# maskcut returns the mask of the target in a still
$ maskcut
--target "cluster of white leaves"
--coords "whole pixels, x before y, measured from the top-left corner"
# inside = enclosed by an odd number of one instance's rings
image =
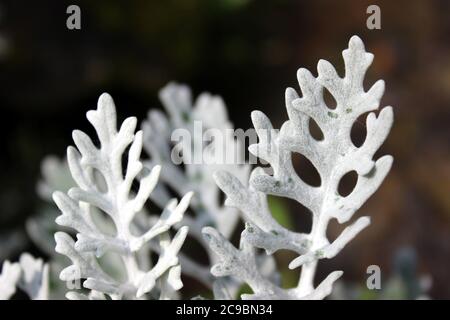
[[[47,300],[49,293],[49,283],[48,279],[49,271],[48,264],[45,264],[42,259],[35,259],[29,253],[24,253],[19,257],[19,262],[13,263],[7,260],[3,264],[2,271],[0,274],[0,300],[10,299],[16,293],[17,287],[24,292],[33,300]]]
[[[393,120],[392,107],[384,107],[377,116],[373,111],[378,109],[384,89],[384,82],[380,79],[366,92],[363,87],[364,76],[373,59],[373,55],[365,51],[364,45],[360,38],[353,36],[349,42],[349,48],[343,51],[345,67],[345,76],[341,78],[329,62],[321,59],[318,64],[318,76],[314,77],[308,70],[301,68],[297,74],[302,96],[298,95],[292,87],[286,90],[286,106],[289,118],[279,130],[274,130],[270,121],[261,111],[252,112],[252,120],[259,137],[259,143],[248,147],[251,153],[269,163],[273,174],[268,174],[260,167],[253,169],[248,187],[240,179],[225,171],[216,173],[215,178],[219,187],[227,194],[226,205],[240,209],[246,222],[246,227],[241,236],[240,249],[235,248],[215,229],[207,227],[203,232],[211,247],[221,260],[211,270],[216,277],[232,276],[246,282],[253,291],[253,295],[243,295],[243,299],[322,299],[331,293],[334,282],[342,275],[342,271],[334,271],[316,286],[314,280],[318,260],[336,256],[348,242],[370,223],[370,217],[361,217],[351,224],[331,244],[326,234],[329,221],[334,218],[341,224],[347,223],[361,206],[377,189],[391,168],[393,159],[389,154],[373,161],[374,154],[388,136]],[[255,248],[263,248],[269,255],[281,249],[293,250],[299,256],[288,265],[291,269],[302,267],[298,285],[293,288],[283,289],[264,277],[258,269],[255,257]],[[310,210],[312,215],[312,228],[310,233],[299,233],[288,230],[277,223],[271,214],[267,204],[267,194],[294,199]],[[321,185],[317,187],[305,183],[296,173],[292,164],[292,153],[300,153],[310,160],[320,174]],[[361,147],[354,146],[350,136],[351,129],[358,117],[371,111],[366,120],[367,135]],[[357,182],[352,192],[345,197],[338,194],[338,186],[342,176],[354,170],[358,175]],[[323,133],[323,140],[318,140],[310,134],[309,122],[314,120]],[[325,89],[331,93],[337,103],[335,110],[328,107],[323,99]]]
[[[73,138],[77,148],[69,147],[67,151],[67,159],[71,174],[77,186],[72,188],[66,193],[58,191],[53,194],[53,198],[62,213],[56,220],[58,224],[76,231],[76,242],[67,232],[57,232],[55,236],[57,252],[68,257],[73,263],[61,272],[60,279],[72,285],[76,289],[83,289],[76,285],[82,283],[85,290],[91,290],[87,295],[78,291],[69,291],[66,296],[70,299],[97,299],[172,298],[182,286],[180,275],[180,267],[177,255],[187,235],[188,227],[180,227],[172,239],[169,233],[172,226],[180,222],[192,196],[191,192],[187,193],[178,204],[176,199],[169,200],[160,216],[148,216],[144,206],[157,183],[161,167],[155,166],[149,173],[140,160],[143,140],[142,130],[135,133],[137,118],[131,117],[126,119],[118,131],[114,102],[108,94],[102,94],[99,99],[97,110],[88,112],[86,116],[95,129],[100,143],[98,148],[88,135],[78,130],[73,131]],[[124,279],[103,268],[100,260],[109,255],[118,257],[126,275]],[[149,249],[150,243],[159,249],[159,257],[156,263],[152,264]],[[134,183],[139,184],[136,192],[132,187]],[[126,161],[126,169],[122,168],[122,161]]]
[[[201,231],[204,226],[211,225],[216,227],[229,238],[236,227],[240,212],[234,208],[222,206],[219,199],[219,189],[211,176],[215,170],[227,170],[243,180],[248,180],[249,165],[223,164],[221,159],[207,163],[187,164],[182,168],[174,164],[171,158],[171,133],[180,128],[192,134],[192,138],[201,139],[202,135],[194,135],[194,121],[199,121],[205,131],[209,129],[219,129],[227,141],[208,141],[205,156],[215,156],[215,146],[227,146],[238,152],[243,150],[238,146],[239,142],[229,135],[230,131],[225,130],[233,128],[227,117],[226,107],[220,97],[204,93],[200,95],[196,102],[192,105],[190,89],[186,86],[171,83],[160,91],[160,97],[170,117],[168,118],[158,110],[150,110],[147,122],[143,122],[143,144],[152,159],[143,164],[150,169],[160,164],[162,171],[160,177],[168,187],[182,195],[191,190],[195,190],[196,196],[190,203],[195,215],[191,217],[185,216],[176,227],[188,225],[192,236],[204,246],[210,256],[211,264],[215,262],[215,256],[204,241]],[[38,214],[29,219],[26,225],[28,234],[36,245],[50,257],[51,276],[58,275],[63,268],[65,262],[58,253],[55,256],[53,235],[56,230],[62,228],[54,223],[59,211],[48,205]],[[52,193],[56,190],[66,192],[76,184],[73,179],[66,159],[60,159],[54,156],[48,156],[42,161],[41,168],[42,179],[37,183],[37,194],[45,201],[51,201]],[[197,279],[212,290],[217,286],[209,271],[209,265],[200,264],[180,252],[179,257],[183,272]],[[149,197],[162,208],[170,199],[168,188],[163,185],[157,185]],[[123,276],[123,269],[116,266],[117,260],[107,255],[101,262],[105,268],[113,269],[115,274]],[[52,298],[60,299],[65,290],[64,282],[55,281],[63,286],[55,286],[51,291]],[[224,281],[219,281],[224,290],[233,295],[239,286],[238,282],[226,283],[226,290]],[[275,268],[273,260],[265,258],[262,262],[268,273],[273,273]],[[160,248],[156,242],[149,243],[151,249],[159,252]],[[70,228],[64,228],[64,232],[71,233]],[[102,220],[100,224],[108,224],[108,220]],[[204,149],[194,149],[195,153]],[[244,154],[236,154],[238,158]]]
[[[150,157],[148,164],[149,168],[158,165],[162,166],[161,179],[164,183],[157,186],[151,197],[154,202],[160,205],[164,204],[170,196],[170,189],[180,195],[192,190],[196,193],[191,202],[192,216],[185,215],[181,224],[189,226],[190,235],[203,245],[209,256],[210,263],[214,265],[216,257],[202,237],[201,229],[206,226],[215,226],[226,238],[230,238],[235,229],[240,216],[239,209],[223,206],[220,200],[220,191],[213,178],[213,173],[218,170],[228,172],[244,181],[248,180],[250,166],[244,163],[244,151],[240,146],[241,142],[233,137],[233,127],[228,118],[226,107],[221,97],[205,93],[200,94],[194,103],[191,91],[187,86],[174,83],[170,83],[161,90],[159,95],[168,116],[159,110],[149,110],[147,121],[143,123],[142,127],[144,134],[144,148]],[[209,271],[209,267],[194,261],[184,254],[179,254],[183,273],[195,278],[209,288],[213,287],[213,280]],[[219,155],[231,155],[235,158],[233,162],[227,162]],[[207,132],[212,129],[216,130],[215,139],[207,136]],[[173,160],[178,157],[183,166],[175,164]],[[184,133],[183,137],[177,136],[172,136],[174,132]],[[220,153],[216,152],[218,148],[223,148]],[[203,159],[198,163],[193,159]],[[181,141],[172,141],[179,137]],[[230,286],[228,290],[233,290]]]
[[[326,235],[329,220],[335,219],[342,224],[349,222],[356,210],[376,191],[391,167],[392,157],[387,155],[373,161],[374,155],[388,135],[393,119],[392,107],[384,107],[377,116],[373,111],[377,109],[384,90],[384,81],[378,81],[366,92],[363,87],[364,76],[373,58],[358,37],[352,37],[348,49],[344,50],[345,76],[340,78],[330,62],[319,60],[317,78],[304,68],[297,71],[302,97],[292,88],[286,89],[286,106],[289,118],[278,131],[274,129],[270,121],[262,112],[254,111],[251,116],[260,142],[250,146],[249,151],[258,158],[270,164],[271,171],[258,167],[250,174],[250,165],[244,164],[239,141],[235,139],[223,99],[203,92],[194,103],[188,86],[171,83],[160,91],[160,98],[168,115],[151,109],[141,131],[135,133],[136,119],[132,117],[125,120],[118,131],[115,107],[111,97],[105,93],[100,97],[97,110],[87,112],[87,118],[96,130],[99,147],[83,132],[75,130],[73,136],[76,147],[68,147],[66,162],[51,157],[42,163],[43,180],[38,184],[38,194],[47,201],[52,197],[62,213],[57,219],[52,209],[26,222],[30,238],[50,257],[48,264],[25,253],[18,263],[4,262],[0,280],[0,299],[9,299],[19,287],[33,299],[49,299],[49,266],[72,290],[65,295],[70,299],[123,299],[150,298],[169,299],[178,297],[177,291],[182,287],[181,272],[195,278],[213,290],[216,299],[233,299],[240,285],[247,282],[254,294],[241,295],[243,299],[322,299],[331,293],[335,281],[342,275],[342,271],[334,271],[316,286],[314,282],[317,264],[320,259],[333,258],[362,230],[370,224],[370,217],[361,217],[351,224],[331,243]],[[295,199],[311,211],[313,224],[310,233],[298,233],[281,226],[273,217],[267,202],[267,194]],[[282,289],[273,254],[279,250],[290,250],[299,255],[288,266],[292,269],[302,267],[297,287]],[[310,160],[320,174],[321,186],[310,186],[297,175],[292,163],[292,153],[300,153]],[[191,236],[204,246],[210,260],[211,270],[180,251],[189,229]],[[351,128],[360,116],[368,112],[366,138],[362,146],[355,146],[350,137]],[[358,174],[357,184],[349,195],[341,196],[337,189],[343,176],[352,170]],[[246,223],[238,249],[229,242],[241,216]],[[150,215],[145,205],[149,198],[163,210],[161,215]],[[311,135],[309,127],[312,121],[322,130],[323,139],[319,140]],[[325,89],[331,93],[337,104],[336,108],[329,108],[324,99]],[[174,141],[175,130],[185,130],[182,142]],[[55,234],[56,250],[51,235],[56,227],[52,222],[55,218],[60,230]],[[143,146],[151,158],[144,162],[140,160]],[[220,189],[227,195],[224,207],[220,200]],[[234,155],[234,163],[216,156]],[[64,268],[63,256],[69,258],[73,264]],[[182,198],[180,202],[171,198],[173,192]],[[151,252],[158,254],[158,261],[151,260]],[[172,161],[177,157],[182,161],[181,166]],[[184,214],[190,204],[192,215]],[[177,231],[172,239],[170,231],[173,227]],[[217,134],[205,135],[212,128]],[[56,290],[52,298],[61,298]],[[257,249],[264,249],[266,254],[259,253]]]
[[[43,252],[48,256],[47,262],[49,266],[49,278],[52,285],[49,294],[49,299],[54,299],[59,300],[64,299],[67,290],[66,283],[60,280],[59,276],[61,272],[67,265],[66,258],[55,251],[56,242],[53,235],[60,230],[75,236],[74,230],[57,225],[55,220],[60,213],[52,198],[53,192],[58,191],[66,192],[76,184],[72,177],[66,158],[61,159],[53,155],[49,155],[44,158],[41,163],[41,178],[38,182],[36,187],[37,193],[43,201],[43,202],[38,212],[26,220],[26,230],[28,235],[34,244]],[[114,274],[121,277],[125,277],[126,273],[124,269],[121,265],[121,260],[114,256],[106,255],[100,262],[101,266],[109,270]],[[103,219],[99,223],[105,225],[109,228],[113,229],[109,220]],[[97,220],[101,219],[100,215]]]

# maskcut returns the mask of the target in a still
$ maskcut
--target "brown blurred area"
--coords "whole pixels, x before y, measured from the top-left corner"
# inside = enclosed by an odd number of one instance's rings
[[[306,67],[315,74],[318,59],[330,60],[342,73],[343,65],[341,54],[353,34],[359,35],[375,58],[366,78],[366,89],[379,78],[386,80],[386,91],[381,104],[394,106],[395,122],[390,135],[378,155],[392,154],[395,158],[392,170],[380,188],[358,213],[372,216],[372,224],[335,258],[320,267],[319,278],[331,270],[342,269],[346,281],[362,281],[367,265],[376,264],[387,274],[392,267],[392,257],[400,247],[410,246],[417,251],[419,272],[431,275],[433,282],[430,294],[432,298],[450,299],[450,1],[437,1],[256,1],[252,0],[184,1],[46,1],[0,1],[0,128],[1,140],[0,232],[18,226],[40,206],[35,191],[41,159],[48,154],[63,155],[73,128],[86,128],[85,112],[94,106],[100,93],[107,90],[114,97],[121,117],[134,115],[143,120],[149,108],[160,108],[156,92],[169,81],[176,80],[191,85],[196,93],[206,90],[223,96],[228,105],[230,117],[237,128],[251,128],[250,112],[255,109],[264,111],[278,128],[287,118],[284,103],[284,91],[287,86],[297,88],[296,69]],[[82,14],[82,30],[67,31],[65,9],[70,4],[79,4]],[[381,30],[367,30],[366,7],[375,3],[381,7]],[[365,137],[364,120],[355,130],[355,137]],[[340,227],[333,225],[329,236],[336,235]],[[293,215],[302,210],[290,203]]]

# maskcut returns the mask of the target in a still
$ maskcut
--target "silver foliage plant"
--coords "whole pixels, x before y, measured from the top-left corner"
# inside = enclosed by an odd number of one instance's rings
[[[202,93],[193,101],[192,92],[188,86],[175,83],[170,83],[160,90],[159,96],[167,114],[157,110],[150,110],[147,119],[142,126],[144,134],[144,148],[150,157],[146,164],[149,168],[159,164],[162,168],[160,178],[163,183],[158,185],[150,197],[155,203],[161,206],[170,196],[169,188],[180,196],[191,190],[195,193],[190,205],[193,215],[184,215],[181,225],[189,225],[189,235],[201,244],[208,254],[210,265],[203,265],[195,261],[185,254],[179,253],[182,272],[196,279],[208,288],[212,289],[214,282],[208,267],[216,262],[217,257],[209,247],[202,236],[202,228],[206,226],[215,226],[226,238],[230,238],[237,225],[240,216],[237,208],[223,206],[219,197],[220,191],[213,178],[213,173],[218,170],[226,171],[243,180],[248,180],[250,169],[248,164],[243,163],[244,155],[240,146],[240,142],[232,136],[233,126],[228,118],[226,106],[221,97],[206,92]],[[227,163],[216,157],[215,148],[225,148],[224,153],[237,152],[235,162]],[[205,141],[204,136],[209,129],[219,130],[223,140],[215,140]],[[180,132],[186,135],[175,145],[174,132]],[[235,292],[239,284],[227,282],[227,290]],[[178,156],[177,162],[183,163],[183,167],[172,161]],[[200,163],[195,163],[193,159],[201,159]]]
[[[259,137],[259,143],[249,147],[250,152],[270,164],[273,174],[268,174],[260,166],[253,170],[247,187],[238,178],[227,172],[216,172],[215,178],[218,185],[227,194],[226,204],[241,210],[247,225],[241,236],[239,249],[235,247],[214,228],[206,227],[203,232],[211,247],[220,258],[220,262],[213,266],[211,272],[218,277],[231,276],[241,279],[251,287],[253,294],[243,295],[242,299],[322,299],[331,293],[334,282],[342,275],[343,271],[334,271],[316,286],[314,281],[317,265],[320,260],[333,258],[362,230],[370,224],[370,217],[361,217],[351,224],[331,243],[326,234],[329,221],[334,218],[341,224],[349,222],[353,215],[381,184],[391,167],[393,159],[389,154],[374,161],[373,156],[386,138],[393,122],[393,112],[391,107],[384,107],[377,116],[373,111],[377,109],[384,91],[384,82],[380,79],[366,92],[363,87],[364,76],[373,59],[373,55],[365,51],[364,45],[360,38],[354,36],[350,39],[348,49],[344,50],[345,76],[341,78],[329,62],[321,59],[318,64],[318,76],[314,77],[308,70],[301,68],[296,72],[302,95],[298,95],[294,89],[288,87],[285,99],[289,120],[284,123],[279,131],[274,130],[270,121],[261,111],[252,112],[252,120]],[[270,255],[281,249],[293,250],[298,256],[289,265],[290,269],[302,267],[297,287],[284,289],[265,278],[259,271],[255,259],[255,248],[262,248]],[[268,194],[294,199],[310,210],[312,215],[312,228],[310,233],[299,233],[286,229],[276,222],[268,208],[267,199]],[[320,174],[321,184],[318,188],[307,184],[296,174],[291,161],[293,152],[302,154],[310,160]],[[352,126],[358,117],[370,111],[366,121],[367,135],[363,144],[359,147],[354,146],[350,136]],[[338,193],[338,186],[342,177],[350,171],[356,171],[358,178],[353,190],[346,198]],[[323,133],[323,140],[317,140],[310,134],[309,125],[310,120],[315,121]],[[324,101],[324,89],[328,90],[337,102],[336,109],[329,108]]]
[[[384,81],[378,81],[365,93],[363,86],[364,75],[374,56],[365,51],[362,41],[354,35],[344,53],[345,77],[341,78],[329,62],[321,60],[318,65],[318,78],[303,68],[297,71],[302,97],[289,87],[286,91],[286,106],[289,118],[279,130],[275,130],[266,116],[257,110],[252,113],[252,119],[260,142],[249,147],[251,153],[270,164],[270,171],[259,167],[250,174],[250,166],[241,162],[245,154],[237,154],[237,163],[221,163],[219,158],[214,161],[215,149],[225,147],[225,154],[240,149],[229,129],[233,129],[224,103],[220,97],[203,93],[194,102],[190,88],[172,82],[160,91],[160,98],[167,113],[151,109],[141,131],[135,132],[137,119],[132,117],[125,120],[118,131],[115,107],[111,97],[105,93],[99,98],[97,110],[88,112],[87,117],[98,135],[93,141],[87,134],[77,130],[73,133],[75,146],[67,149],[67,163],[49,159],[43,165],[44,179],[38,185],[39,196],[50,201],[51,193],[62,214],[56,218],[60,230],[55,235],[57,256],[54,252],[52,239],[48,237],[54,227],[48,220],[54,220],[56,213],[50,212],[27,221],[27,231],[39,247],[51,257],[47,264],[24,253],[18,263],[5,262],[0,277],[0,299],[9,299],[19,287],[33,299],[60,298],[64,288],[49,293],[49,276],[56,274],[72,289],[65,296],[70,299],[168,299],[179,298],[178,290],[182,287],[181,273],[191,276],[213,290],[215,299],[234,299],[242,282],[248,284],[254,293],[242,295],[242,299],[322,299],[331,293],[335,281],[342,275],[342,271],[334,271],[315,287],[315,272],[319,260],[336,256],[342,248],[370,223],[370,217],[361,217],[351,224],[331,243],[326,236],[328,223],[333,218],[342,224],[349,222],[355,212],[379,186],[391,167],[392,157],[386,155],[374,161],[373,156],[388,135],[393,119],[392,107],[384,107],[377,116],[372,111],[377,110],[384,90]],[[309,209],[313,217],[312,231],[307,234],[286,229],[273,218],[267,203],[267,194],[294,199]],[[299,254],[288,266],[292,269],[302,267],[297,287],[285,289],[281,287],[273,253],[283,248]],[[309,186],[296,173],[290,160],[293,152],[302,154],[312,162],[320,174],[322,184],[318,187]],[[209,256],[209,265],[202,264],[180,251],[188,232],[203,246]],[[366,141],[357,148],[351,141],[350,130],[359,116],[368,112]],[[337,192],[340,179],[350,171],[356,171],[358,179],[354,190],[345,198]],[[202,146],[191,150],[194,154],[178,153],[187,144],[174,144],[172,134],[177,129],[184,129],[194,140],[187,143]],[[201,123],[203,130],[216,129],[223,134],[224,140],[205,141],[195,133],[195,122]],[[240,217],[246,222],[245,229],[241,235],[239,249],[229,243]],[[315,121],[322,131],[323,140],[316,140],[309,132],[310,121]],[[323,97],[324,88],[328,90],[337,102],[336,109],[328,108]],[[162,215],[151,215],[145,205],[149,199],[162,210]],[[196,158],[198,152],[210,162],[192,163],[185,157]],[[227,195],[224,207],[220,200],[220,188]],[[179,156],[184,166],[173,163],[174,155]],[[143,147],[149,156],[147,160],[140,160]],[[65,266],[63,256],[68,257],[73,264]],[[157,253],[158,261],[150,259],[150,252]],[[174,192],[181,199],[179,203],[171,198]]]
[[[102,94],[99,99],[97,110],[88,112],[86,116],[95,129],[101,146],[97,148],[88,135],[78,130],[73,131],[73,138],[77,148],[69,147],[67,151],[67,157],[70,170],[77,187],[71,188],[67,193],[55,192],[52,197],[62,213],[56,220],[59,225],[77,230],[76,241],[64,231],[55,234],[57,252],[66,256],[72,261],[72,265],[64,269],[60,275],[61,280],[75,283],[83,278],[83,288],[90,290],[89,296],[72,290],[66,296],[71,299],[120,299],[143,298],[147,293],[149,297],[164,299],[171,298],[177,290],[181,288],[180,269],[177,255],[188,233],[188,227],[181,227],[172,239],[169,234],[170,228],[181,220],[192,196],[191,192],[187,193],[178,204],[175,199],[170,200],[159,217],[150,217],[138,218],[137,214],[144,213],[144,205],[157,183],[160,169],[157,165],[148,173],[140,160],[143,135],[142,131],[135,132],[137,120],[133,117],[127,118],[117,131],[116,111],[112,98],[107,94]],[[113,253],[120,257],[126,272],[125,280],[116,278],[103,269],[97,260],[108,253]],[[160,249],[159,260],[152,267],[148,250],[148,242],[156,242]],[[93,216],[94,210],[103,215],[102,223],[96,222]],[[111,220],[113,228],[105,228],[105,215]],[[122,169],[122,162],[127,149],[126,169]],[[132,185],[137,180],[139,184],[138,190],[134,192]],[[146,255],[138,255],[141,250],[146,251]]]

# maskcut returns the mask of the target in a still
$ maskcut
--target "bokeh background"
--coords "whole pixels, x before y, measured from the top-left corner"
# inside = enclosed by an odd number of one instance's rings
[[[95,106],[98,95],[105,91],[113,95],[121,118],[132,115],[144,120],[148,108],[162,108],[157,98],[157,91],[172,79],[189,84],[196,94],[205,90],[223,96],[229,108],[229,115],[237,128],[251,128],[250,112],[255,109],[264,110],[278,128],[287,118],[284,106],[284,91],[287,86],[297,88],[296,69],[306,67],[315,73],[317,60],[324,58],[343,70],[341,53],[354,33],[359,35],[376,58],[365,81],[367,87],[380,77],[386,81],[386,91],[381,105],[394,105],[395,123],[388,139],[378,154],[392,154],[395,158],[393,169],[381,187],[359,212],[372,216],[372,225],[334,259],[321,264],[318,277],[338,268],[344,270],[344,286],[365,285],[367,265],[375,264],[381,267],[383,284],[400,272],[408,280],[427,276],[433,280],[427,296],[437,299],[450,299],[450,1],[263,1],[247,0],[121,1],[107,0],[85,1],[16,1],[0,1],[0,236],[0,259],[16,259],[21,249],[39,253],[23,232],[24,220],[40,210],[43,202],[36,193],[36,184],[40,177],[40,161],[50,153],[63,157],[67,145],[71,144],[71,130],[88,128],[84,113]],[[276,205],[282,212],[288,212],[295,226],[306,229],[309,222],[302,206],[281,199]],[[82,30],[71,31],[66,28],[66,9],[69,4],[78,4],[81,8]],[[368,30],[366,9],[372,3],[381,7],[382,30]],[[364,121],[354,131],[355,139],[362,139],[365,133]],[[6,237],[13,229],[23,235],[16,239]],[[376,294],[367,292],[361,297],[376,298]],[[336,233],[339,227],[333,224],[329,234]],[[408,293],[402,297],[415,297]]]

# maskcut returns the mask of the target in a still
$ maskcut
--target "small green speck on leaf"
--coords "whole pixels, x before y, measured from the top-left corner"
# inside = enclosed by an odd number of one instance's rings
[[[328,111],[328,113],[327,113],[329,117],[334,118],[338,118],[338,114],[334,112]]]
[[[255,231],[253,225],[251,223],[247,222],[245,224],[245,228],[249,233],[253,233]]]
[[[183,121],[187,123],[190,121],[190,116],[188,112],[182,112],[181,116],[182,116]]]
[[[304,240],[303,242],[302,240],[301,247],[303,248],[307,248],[311,246],[311,241],[309,240]]]
[[[318,258],[322,258],[324,256],[324,252],[321,250],[317,250],[315,253],[315,257]]]

